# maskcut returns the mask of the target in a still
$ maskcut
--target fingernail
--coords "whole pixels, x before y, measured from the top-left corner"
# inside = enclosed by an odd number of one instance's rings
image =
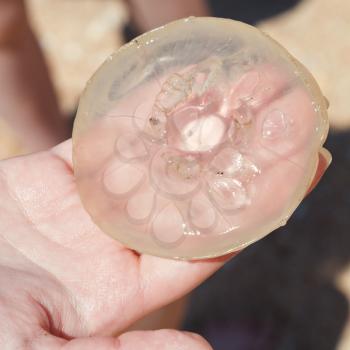
[[[324,159],[327,165],[327,169],[329,167],[332,162],[332,156],[330,152],[325,148],[322,147],[320,151],[319,152],[320,154]]]

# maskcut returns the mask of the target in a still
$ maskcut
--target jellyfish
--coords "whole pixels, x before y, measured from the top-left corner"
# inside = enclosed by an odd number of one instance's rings
[[[83,206],[96,224],[104,232],[137,252],[178,259],[197,259],[215,257],[239,250],[263,237],[286,223],[307,192],[318,166],[318,153],[324,144],[328,131],[327,103],[312,75],[278,43],[256,28],[243,23],[227,19],[190,17],[173,22],[144,34],[125,45],[107,59],[88,82],[80,100],[73,132],[73,158],[75,178]]]

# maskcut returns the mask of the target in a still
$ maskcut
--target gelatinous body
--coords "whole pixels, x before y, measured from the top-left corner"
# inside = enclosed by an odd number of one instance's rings
[[[80,103],[74,130],[74,167],[77,184],[83,204],[97,225],[108,234],[135,250],[160,256],[186,259],[218,256],[248,245],[285,223],[306,193],[317,167],[318,151],[323,144],[328,131],[328,124],[325,100],[311,75],[277,43],[253,27],[235,21],[213,18],[188,18],[170,24],[145,34],[126,45],[104,63],[88,84]]]

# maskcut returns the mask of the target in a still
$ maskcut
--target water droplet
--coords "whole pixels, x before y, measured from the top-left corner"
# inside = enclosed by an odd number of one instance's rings
[[[316,103],[318,102],[312,101],[312,105],[315,112],[318,113],[321,109],[321,108],[320,104]]]

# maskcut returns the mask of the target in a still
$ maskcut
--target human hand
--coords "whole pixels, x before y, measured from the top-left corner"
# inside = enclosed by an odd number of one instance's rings
[[[188,333],[169,330],[150,332],[128,332],[116,338],[109,335],[121,331],[146,314],[169,303],[187,293],[222,265],[225,260],[191,262],[167,260],[145,255],[139,255],[103,234],[92,222],[82,207],[75,186],[70,158],[71,143],[67,142],[50,151],[1,162],[0,172],[0,349],[95,349],[208,349],[209,345],[201,338]]]
[[[122,332],[135,321],[152,311],[177,299],[186,294],[221,266],[230,257],[192,262],[168,260],[146,255],[140,255],[116,242],[100,231],[92,222],[82,207],[76,190],[71,162],[71,142],[67,141],[50,151],[4,161],[0,165],[0,349],[22,349],[40,350],[45,349],[87,350],[110,349],[155,349],[210,349],[208,343],[200,337],[189,333],[172,330]],[[317,175],[318,179],[327,167],[326,157],[321,155]],[[122,334],[113,338],[114,333]]]

